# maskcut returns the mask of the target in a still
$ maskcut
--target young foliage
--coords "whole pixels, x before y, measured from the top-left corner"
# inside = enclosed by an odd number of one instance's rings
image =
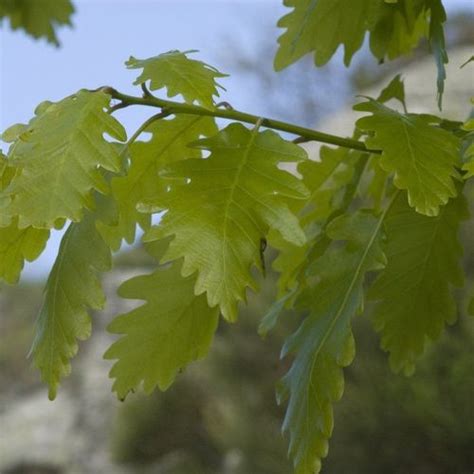
[[[96,229],[96,219],[104,212],[101,208],[96,214],[88,212],[80,223],[71,223],[62,240],[58,255],[46,284],[44,300],[36,325],[36,335],[31,351],[34,365],[41,370],[42,378],[49,386],[49,398],[54,400],[61,378],[70,373],[70,360],[78,351],[77,339],[84,340],[90,336],[91,326],[89,311],[103,309],[106,299],[97,273],[108,271],[111,266],[111,252]]]
[[[142,386],[146,392],[167,389],[184,367],[207,354],[220,317],[233,322],[249,288],[258,291],[257,268],[265,277],[265,250],[268,243],[278,252],[273,267],[279,273],[278,298],[258,329],[263,336],[276,326],[284,309],[292,309],[304,316],[299,327],[287,340],[281,353],[292,361],[278,388],[279,403],[288,402],[283,428],[290,438],[289,454],[298,474],[318,473],[333,429],[333,403],[343,395],[343,370],[356,354],[351,319],[363,312],[367,296],[375,301],[372,318],[393,369],[410,373],[428,341],[438,339],[445,325],[455,321],[457,310],[451,287],[463,286],[462,247],[458,240],[459,227],[468,216],[466,195],[474,172],[473,121],[449,121],[430,115],[408,113],[402,80],[398,74],[377,98],[356,105],[356,110],[370,113],[357,121],[353,138],[344,138],[235,110],[227,103],[215,104],[222,72],[189,56],[189,52],[171,51],[145,60],[130,58],[126,67],[142,70],[134,84],[141,86],[142,96],[125,95],[108,86],[92,91],[82,90],[58,102],[40,103],[30,123],[11,126],[0,138],[11,145],[6,156],[0,153],[0,279],[15,284],[26,261],[35,260],[45,247],[51,229],[69,224],[45,289],[44,302],[38,318],[32,356],[53,399],[81,340],[90,336],[90,311],[103,308],[105,300],[98,275],[110,269],[112,252],[120,249],[122,241],[134,243],[140,226],[159,264],[152,274],[134,277],[119,288],[120,296],[145,301],[141,306],[116,318],[108,329],[121,337],[107,350],[105,358],[115,360],[111,373],[119,399]],[[438,98],[441,105],[447,59],[443,28],[446,17],[441,0],[286,0],[284,4],[294,9],[278,23],[285,28],[274,64],[280,70],[307,53],[314,53],[316,65],[324,65],[343,44],[347,66],[368,33],[371,52],[380,60],[391,59],[411,51],[424,36],[429,42],[438,66]],[[124,128],[111,114],[132,105],[160,108],[127,140]],[[319,157],[311,157],[297,143],[311,139],[338,147],[321,146]],[[165,89],[167,97],[182,97],[182,103],[154,96],[151,91]],[[10,15],[15,3],[1,2],[0,16]],[[69,3],[60,1],[57,15],[64,20]],[[274,129],[298,136],[294,143],[279,136]],[[387,107],[386,101],[399,100],[403,113]],[[31,29],[54,40],[52,29]],[[43,23],[50,2],[35,20]],[[152,226],[152,214],[160,212],[160,221]],[[151,135],[148,141],[139,140],[143,131]],[[217,118],[233,121],[222,127]],[[472,295],[468,310],[474,312]],[[376,279],[366,276],[379,271]]]
[[[9,184],[14,174],[14,169],[9,166],[7,158],[0,149],[0,216],[0,227],[4,227],[8,226],[11,222],[11,217],[7,215],[5,211],[8,207],[11,201],[9,197],[4,194],[4,191]]]
[[[142,381],[145,392],[150,394],[156,386],[165,391],[173,382],[178,372],[191,362],[204,357],[208,352],[217,325],[219,312],[217,308],[209,308],[204,295],[196,296],[194,292],[195,276],[181,277],[181,261],[177,261],[168,266],[159,267],[152,275],[135,277],[122,285],[119,290],[119,295],[125,298],[147,300],[144,305],[126,314],[118,316],[108,328],[112,333],[125,335],[109,348],[105,355],[106,359],[118,359],[109,374],[116,380],[112,388],[122,400],[129,391],[139,388]]]
[[[371,116],[363,117],[357,121],[357,127],[365,131],[374,132],[366,140],[367,146],[372,149],[382,150],[380,165],[386,172],[394,172],[394,183],[397,188],[407,190],[409,203],[417,212],[430,216],[437,216],[440,206],[446,204],[449,198],[456,196],[455,179],[460,177],[456,167],[460,166],[460,141],[455,135],[437,126],[440,121],[437,117],[409,114],[401,114],[376,101],[370,100],[355,106],[355,110],[371,112]]]
[[[114,250],[119,250],[122,238],[131,245],[135,240],[137,223],[144,231],[150,227],[151,219],[150,215],[138,212],[137,205],[153,195],[159,185],[164,186],[164,181],[159,175],[160,170],[175,161],[185,158],[201,158],[201,150],[187,147],[189,143],[196,140],[201,136],[211,136],[217,132],[217,128],[213,119],[209,117],[186,115],[181,115],[169,120],[156,121],[146,128],[147,132],[153,134],[149,141],[132,143],[128,149],[130,160],[129,168],[125,175],[112,178],[111,183],[111,191],[118,207],[118,221],[107,226],[99,222],[100,231]]]
[[[0,278],[13,285],[18,282],[25,261],[33,261],[37,259],[44,249],[49,236],[49,230],[36,229],[29,227],[22,229],[18,229],[18,217],[12,219],[2,211],[0,215]],[[1,194],[8,186],[14,175],[14,169],[8,166],[8,162],[6,157],[0,153],[0,209],[7,207],[10,201],[8,197]]]
[[[219,96],[218,88],[224,89],[216,82],[217,78],[227,77],[216,69],[203,62],[188,58],[187,55],[197,51],[171,51],[152,58],[141,60],[132,57],[125,63],[129,69],[144,69],[134,84],[143,84],[150,80],[150,90],[157,90],[166,87],[168,97],[173,97],[179,94],[183,97],[184,101],[191,104],[196,102],[204,107],[213,108],[214,104],[213,96]]]
[[[122,125],[104,110],[110,104],[110,96],[101,91],[91,92],[83,90],[57,103],[43,103],[36,111],[36,116],[26,125],[5,131],[4,138],[14,134],[14,139],[8,153],[9,163],[17,172],[4,192],[13,199],[8,210],[13,215],[18,215],[20,228],[31,226],[42,228],[53,228],[59,219],[69,219],[76,222],[81,220],[84,208],[93,208],[92,190],[107,192],[108,188],[100,169],[116,172],[120,171],[121,166],[119,150],[104,138],[104,133],[120,141],[126,141],[126,133]]]
[[[279,291],[278,296],[285,301],[288,296],[287,292],[295,289],[304,277],[302,273],[307,265],[308,253],[317,256],[330,243],[323,231],[325,223],[331,218],[344,213],[349,203],[346,196],[352,196],[354,190],[350,185],[352,181],[357,181],[362,170],[360,166],[365,167],[365,159],[361,159],[362,153],[344,148],[332,148],[323,146],[320,151],[319,161],[305,160],[298,164],[298,171],[302,176],[303,183],[311,192],[307,199],[299,204],[301,219],[301,224],[307,237],[305,245],[298,246],[286,241],[274,232],[270,232],[269,243],[280,252],[273,263],[273,268],[279,273],[278,286]],[[279,300],[275,306],[281,305]]]
[[[25,261],[31,262],[37,259],[43,251],[49,238],[50,231],[31,227],[19,229],[16,217],[8,226],[0,227],[0,278],[13,285],[18,282]]]
[[[369,212],[361,211],[350,216],[346,215],[337,218],[328,227],[327,232],[332,241],[346,241],[344,246],[333,246],[322,256],[310,264],[310,276],[317,281],[304,290],[296,302],[296,308],[310,312],[296,333],[286,341],[282,355],[295,354],[295,359],[289,371],[284,378],[279,389],[279,402],[289,397],[287,410],[283,426],[290,434],[289,454],[294,461],[295,472],[303,474],[319,471],[321,458],[327,455],[327,441],[333,429],[332,403],[342,397],[343,387],[342,368],[350,364],[354,356],[354,342],[350,327],[350,320],[363,309],[363,282],[367,272],[379,269],[385,264],[385,258],[380,246],[383,215],[377,218]]]
[[[296,162],[306,159],[306,154],[303,149],[284,140],[271,131],[260,132],[256,126],[252,132],[240,124],[235,123],[230,125],[213,137],[193,143],[194,147],[212,152],[208,159],[189,159],[171,164],[163,169],[162,175],[169,183],[166,188],[161,188],[155,197],[148,203],[156,210],[167,210],[160,224],[147,233],[144,240],[149,241],[175,235],[163,260],[168,261],[184,257],[182,274],[186,277],[198,271],[195,289],[197,295],[206,292],[210,307],[218,305],[224,317],[230,321],[235,321],[237,314],[237,303],[245,298],[246,287],[257,288],[251,272],[252,265],[260,266],[260,243],[271,228],[278,231],[284,239],[297,245],[304,245],[305,236],[299,225],[298,220],[289,207],[294,200],[304,199],[307,195],[307,189],[296,177],[278,168],[278,164]]]
[[[361,48],[366,31],[372,27],[377,0],[354,0],[351,4],[351,8],[347,10],[345,0],[321,0],[316,2],[312,0],[287,0],[283,3],[294,10],[279,21],[278,26],[286,29],[285,33],[279,39],[280,46],[275,58],[275,68],[280,71],[308,53],[314,52],[315,65],[322,66],[328,62],[340,45],[344,45],[344,63],[349,65],[355,52]]]

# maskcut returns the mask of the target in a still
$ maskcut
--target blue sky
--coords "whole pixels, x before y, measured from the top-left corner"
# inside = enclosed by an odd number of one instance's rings
[[[279,30],[267,30],[287,11],[280,0],[201,1],[197,0],[74,0],[77,10],[73,20],[74,28],[61,30],[59,35],[62,46],[58,50],[42,41],[36,42],[21,33],[11,31],[4,26],[0,31],[0,131],[14,123],[27,121],[38,103],[46,99],[55,101],[81,88],[95,88],[102,85],[111,85],[124,92],[134,93],[133,80],[137,71],[127,71],[123,65],[129,55],[146,58],[172,49],[200,49],[199,57],[232,75],[222,81],[229,92],[222,97],[231,98],[233,106],[256,113],[265,111],[255,109],[251,81],[234,66],[232,58],[236,51],[250,51],[259,37],[259,30],[272,31],[276,40]],[[42,276],[48,270],[57,251],[58,239],[56,235],[40,260],[27,267],[25,276]],[[131,113],[127,110],[117,115],[131,131],[147,116],[146,111],[135,110]],[[473,0],[445,0],[448,15],[461,7],[473,9]],[[225,69],[221,64],[224,57]]]

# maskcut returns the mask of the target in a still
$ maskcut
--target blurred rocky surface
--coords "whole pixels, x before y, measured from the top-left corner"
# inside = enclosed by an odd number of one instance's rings
[[[2,390],[0,397],[0,474],[25,474],[57,473],[72,474],[121,473],[136,472],[114,464],[110,461],[109,434],[111,421],[119,403],[111,391],[112,382],[108,377],[111,363],[102,359],[103,354],[112,341],[112,336],[104,330],[113,315],[126,311],[133,306],[133,302],[118,299],[115,295],[115,290],[120,283],[141,271],[118,271],[105,276],[104,284],[108,297],[108,304],[105,311],[93,315],[93,333],[91,339],[80,346],[79,356],[73,362],[72,376],[65,380],[54,403],[48,400],[46,387],[33,384],[30,392],[19,392],[13,395]],[[5,308],[2,308],[2,298],[0,294],[0,313],[5,316]]]

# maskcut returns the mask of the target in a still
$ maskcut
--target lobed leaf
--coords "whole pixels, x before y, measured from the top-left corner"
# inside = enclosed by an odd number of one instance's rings
[[[354,356],[354,342],[350,327],[350,320],[363,308],[363,283],[366,272],[384,267],[385,259],[380,246],[383,215],[378,219],[368,212],[360,211],[354,214],[340,216],[329,225],[327,231],[332,240],[346,240],[345,246],[335,245],[323,255],[314,261],[310,268],[314,283],[303,292],[296,302],[296,308],[310,312],[298,330],[286,341],[282,355],[295,354],[295,358],[290,369],[283,379],[279,388],[279,402],[289,397],[283,429],[289,432],[290,438],[289,454],[293,460],[296,474],[311,474],[320,471],[321,458],[326,456],[328,441],[333,429],[333,419],[332,404],[342,396],[344,382],[341,368],[350,364]]]
[[[101,173],[101,169],[117,172],[122,168],[118,148],[104,138],[104,133],[122,141],[126,141],[126,133],[122,126],[105,111],[110,101],[110,96],[101,91],[93,92],[83,90],[57,103],[43,103],[37,110],[37,116],[30,121],[29,125],[15,131],[15,139],[9,151],[9,162],[18,170],[5,192],[11,197],[12,201],[9,207],[9,214],[19,216],[19,227],[53,228],[57,219],[69,219],[76,222],[82,219],[83,208],[92,208],[94,204],[91,192],[97,190],[103,193],[107,192],[108,186]],[[7,130],[4,135],[12,134]]]
[[[393,99],[398,100],[402,105],[405,112],[407,111],[405,97],[405,92],[404,83],[402,79],[400,74],[397,74],[391,81],[381,92],[379,96],[376,100],[381,103],[385,103]]]
[[[7,159],[0,151],[0,259],[0,278],[11,284],[17,283],[24,265],[25,260],[30,261],[36,260],[44,249],[49,236],[49,231],[30,227],[22,229],[18,229],[18,218],[11,219],[3,209],[7,208],[10,202],[9,197],[4,195],[4,191],[10,183],[14,175],[14,169],[10,167]]]
[[[180,115],[170,120],[160,120],[152,124],[147,130],[153,137],[147,142],[136,142],[129,147],[130,160],[130,166],[126,175],[112,178],[111,183],[112,195],[118,205],[118,222],[108,226],[99,222],[99,228],[102,234],[111,247],[116,250],[120,247],[122,238],[131,245],[135,240],[137,224],[146,231],[150,226],[151,220],[150,215],[142,213],[137,210],[137,205],[155,193],[158,188],[163,185],[163,180],[159,177],[159,173],[162,168],[171,163],[186,158],[199,158],[202,154],[200,150],[188,147],[189,143],[203,136],[213,135],[217,130],[214,120],[210,117],[187,115]]]
[[[143,84],[150,80],[150,90],[157,90],[166,87],[168,97],[173,97],[179,94],[183,96],[185,102],[190,104],[197,102],[205,108],[214,108],[214,96],[219,96],[218,88],[224,89],[215,80],[227,76],[204,62],[188,58],[189,54],[197,51],[188,51],[182,52],[175,50],[142,60],[131,57],[125,64],[130,69],[144,69],[133,84]]]
[[[291,202],[307,198],[307,190],[295,176],[278,168],[281,162],[296,162],[306,159],[306,154],[303,149],[282,139],[275,132],[267,131],[249,130],[240,124],[232,124],[213,137],[195,142],[194,147],[212,152],[207,159],[189,159],[171,164],[162,174],[168,179],[165,191],[161,190],[153,201],[155,210],[167,210],[159,226],[151,229],[145,236],[145,240],[149,241],[175,235],[165,256],[166,261],[184,257],[182,273],[185,278],[197,271],[196,294],[207,293],[208,303],[212,307],[219,305],[222,313],[226,319],[235,321],[238,301],[244,299],[246,286],[255,288],[255,281],[251,273],[251,265],[260,265],[260,251],[261,239],[267,236],[269,229],[275,229],[287,240],[298,245],[304,245],[305,237],[296,216],[290,211]]]
[[[302,176],[303,182],[310,191],[310,195],[305,204],[302,221],[306,224],[310,224],[316,222],[323,222],[340,206],[343,196],[345,188],[351,181],[355,171],[355,167],[362,154],[361,152],[347,149],[341,147],[337,148],[333,148],[326,146],[322,146],[320,150],[319,161],[306,160],[298,165],[298,171]]]
[[[288,66],[310,52],[314,52],[314,58],[316,66],[321,66],[328,62],[341,44],[345,47],[344,62],[348,66],[354,54],[362,45],[365,34],[371,22],[373,9],[378,0],[352,0],[349,7],[345,0],[285,0],[284,5],[294,10],[279,20],[278,26],[287,30],[279,38],[279,48],[275,57],[274,65],[276,70],[280,70]]]
[[[437,217],[428,217],[419,214],[408,206],[405,195],[400,194],[387,215],[385,222],[385,229],[387,237],[386,253],[388,261],[386,268],[375,282],[370,291],[370,297],[375,300],[380,300],[374,311],[373,319],[376,330],[381,333],[383,349],[390,352],[390,364],[395,371],[403,370],[407,375],[413,372],[416,359],[423,351],[428,340],[434,340],[438,338],[445,324],[454,322],[456,318],[456,304],[451,291],[451,285],[463,286],[463,273],[461,264],[462,248],[458,240],[458,234],[461,222],[468,217],[466,202],[462,194],[448,202],[440,211]]]
[[[174,262],[169,266],[158,268],[153,274],[133,278],[122,285],[118,291],[121,296],[127,298],[145,300],[145,304],[130,312],[117,317],[109,326],[110,332],[124,335],[108,349],[104,357],[108,359],[117,359],[110,373],[115,380],[113,387],[120,399],[124,399],[128,392],[138,388],[142,382],[146,393],[151,393],[157,385],[162,390],[166,390],[173,382],[178,372],[193,361],[204,357],[208,351],[217,327],[219,313],[217,308],[209,308],[204,295],[196,296],[194,292],[195,276],[182,277],[180,273],[181,262]]]
[[[302,246],[287,241],[274,231],[270,232],[268,240],[271,246],[279,252],[272,265],[273,269],[280,273],[277,284],[279,298],[284,297],[288,291],[294,289],[301,283],[302,271],[306,265],[309,252],[314,253],[317,246],[316,241],[325,241],[323,228],[328,218],[342,206],[346,189],[356,173],[355,169],[362,154],[343,148],[331,148],[323,145],[320,150],[319,161],[306,160],[298,164],[298,173],[302,175],[302,180],[304,184],[310,191],[308,198],[300,202],[298,208],[301,223],[306,234],[307,242]]]
[[[30,227],[19,229],[17,219],[14,219],[7,227],[0,227],[0,278],[13,285],[18,282],[25,261],[31,262],[37,259],[43,251],[49,238],[50,232],[44,229],[37,229]]]
[[[54,400],[61,378],[70,373],[70,360],[78,351],[77,339],[83,340],[89,337],[91,329],[89,310],[103,309],[105,298],[97,273],[110,270],[111,264],[111,252],[96,229],[96,219],[101,215],[87,213],[81,223],[71,223],[62,239],[58,255],[45,287],[44,301],[37,320],[35,338],[31,352],[34,364],[41,372],[42,378],[49,386],[49,398]]]
[[[340,46],[344,46],[344,63],[348,67],[353,56],[362,46],[367,32],[370,37],[370,50],[381,63],[387,58],[392,59],[411,52],[419,43],[422,38],[428,38],[438,69],[438,102],[441,109],[441,100],[446,76],[445,65],[448,61],[445,45],[443,26],[446,20],[446,13],[440,0],[385,1],[381,0],[353,0],[349,2],[342,0],[284,0],[284,5],[293,10],[279,20],[278,26],[286,30],[278,39],[279,45],[274,62],[275,69],[280,70],[295,62],[308,53],[314,53],[315,66],[322,66],[328,62]]]
[[[370,49],[374,56],[382,62],[387,58],[391,60],[403,55],[410,53],[418,44],[423,37],[426,37],[428,29],[428,19],[426,11],[428,0],[409,0],[411,1],[377,2],[376,9],[376,20],[370,34]]]
[[[401,114],[370,98],[369,101],[356,105],[354,110],[371,112],[373,114],[359,119],[356,124],[362,130],[373,132],[366,140],[366,144],[370,149],[381,150],[380,165],[386,172],[395,172],[394,183],[397,188],[407,190],[409,203],[417,212],[430,216],[434,216],[438,214],[440,206],[446,204],[449,198],[456,196],[455,179],[460,178],[456,167],[460,165],[460,141],[455,135],[443,129],[432,125],[435,118],[412,114]]]

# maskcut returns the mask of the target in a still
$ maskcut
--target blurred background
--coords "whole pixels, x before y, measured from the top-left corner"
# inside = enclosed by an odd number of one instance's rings
[[[40,261],[26,267],[21,284],[15,287],[0,286],[0,474],[144,473],[173,474],[291,474],[280,426],[284,410],[276,405],[273,386],[286,370],[286,362],[278,361],[282,342],[298,322],[296,314],[286,314],[277,330],[262,341],[255,330],[273,299],[276,276],[270,273],[262,284],[262,294],[252,296],[236,325],[220,324],[209,358],[188,368],[169,391],[146,397],[138,392],[120,404],[110,392],[111,382],[107,376],[111,364],[101,356],[112,340],[104,328],[116,314],[130,310],[132,304],[114,295],[119,283],[138,273],[151,272],[154,263],[140,246],[129,248],[117,255],[114,270],[103,279],[109,297],[106,311],[95,314],[93,338],[81,345],[79,355],[73,362],[73,374],[65,382],[56,401],[48,402],[47,392],[26,358],[32,339],[33,324],[41,301],[42,288],[57,249],[60,233],[56,234]],[[59,30],[60,49],[11,31],[6,21],[0,25],[0,131],[14,123],[27,121],[38,103],[46,99],[57,100],[82,87],[93,88],[106,84],[132,94],[134,74],[122,66],[128,56],[147,57],[172,49],[200,49],[199,57],[232,76],[222,81],[228,92],[221,95],[236,108],[350,136],[355,118],[351,108],[357,94],[376,95],[400,69],[405,80],[410,111],[436,113],[434,64],[424,44],[412,56],[380,67],[366,51],[358,53],[350,69],[344,69],[339,53],[326,68],[316,70],[310,57],[276,75],[271,67],[279,33],[275,22],[287,11],[278,0],[256,1],[75,0],[74,27]],[[429,348],[412,378],[392,374],[366,317],[357,319],[354,325],[358,353],[354,364],[346,372],[345,398],[335,406],[335,429],[323,474],[444,474],[473,473],[474,461],[474,327],[465,310],[466,293],[474,284],[474,224],[472,218],[463,227],[467,289],[456,292],[460,307],[458,322],[447,330],[440,343]],[[460,119],[470,114],[469,97],[473,95],[473,67],[458,68],[474,53],[473,1],[446,0],[449,19],[447,35],[450,56],[443,117]],[[146,118],[146,111],[126,110],[117,115],[131,132]],[[317,145],[307,144],[309,153],[317,155]],[[468,191],[474,203],[472,185]]]

